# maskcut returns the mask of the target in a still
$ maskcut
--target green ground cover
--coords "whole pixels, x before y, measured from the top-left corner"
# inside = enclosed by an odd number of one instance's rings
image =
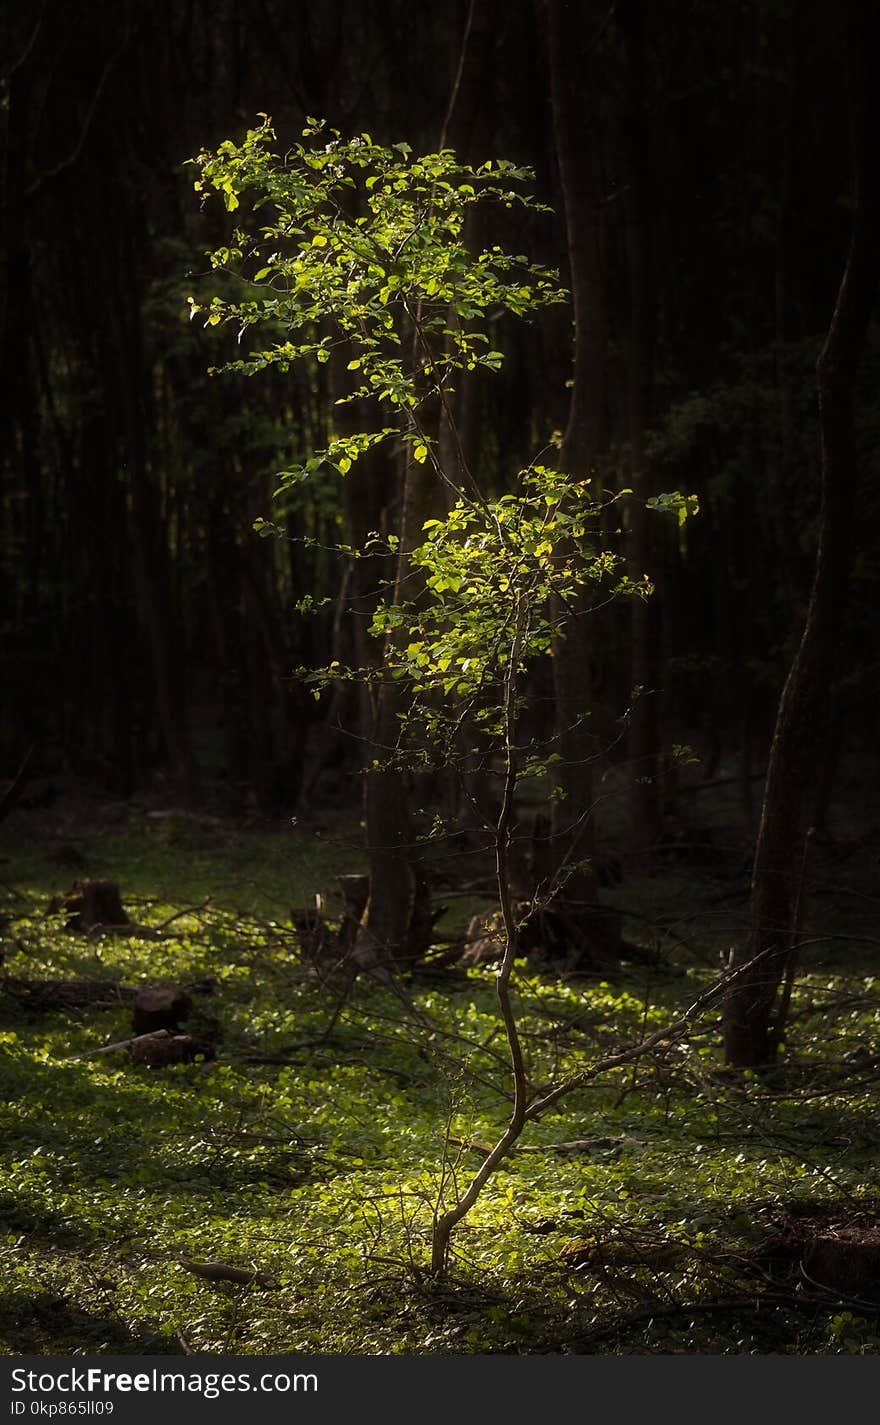
[[[0,1349],[8,1353],[708,1351],[873,1352],[880,1348],[876,1278],[817,1285],[804,1270],[816,1239],[871,1233],[877,1202],[876,1088],[880,1058],[880,982],[874,983],[860,877],[816,912],[860,940],[815,938],[797,994],[791,1043],[781,1068],[764,1077],[723,1073],[715,1009],[684,1039],[573,1094],[526,1133],[521,1151],[498,1173],[455,1238],[456,1258],[442,1286],[426,1278],[431,1217],[443,1157],[463,1177],[506,1115],[507,1081],[490,969],[439,968],[414,977],[408,991],[419,1013],[383,986],[314,968],[289,917],[323,893],[332,914],[335,873],[358,868],[345,826],[257,828],[99,805],[68,819],[16,812],[0,842],[6,976],[19,979],[215,985],[203,1003],[223,1028],[216,1059],[155,1070],[99,1048],[130,1036],[130,1007],[29,1007],[8,990],[0,995],[0,1071],[3,1087],[0,1183]],[[622,885],[610,897],[634,913],[625,934],[662,952],[660,966],[624,965],[620,976],[560,978],[524,964],[517,994],[532,1078],[540,1086],[673,1020],[717,974],[719,952],[745,913],[741,882],[677,866],[654,880]],[[46,910],[48,898],[81,874],[113,876],[132,917],[154,934],[76,936]],[[205,1280],[184,1263],[217,1261],[266,1274],[255,1284]]]

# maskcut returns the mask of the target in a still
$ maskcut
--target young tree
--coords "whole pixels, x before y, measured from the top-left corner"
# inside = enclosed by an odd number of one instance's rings
[[[494,160],[477,168],[458,163],[449,149],[412,160],[407,144],[383,147],[366,134],[349,141],[311,120],[300,143],[278,158],[272,151],[273,132],[267,119],[244,140],[198,156],[198,192],[219,191],[230,211],[248,213],[229,245],[212,253],[212,263],[240,275],[241,299],[191,303],[210,325],[236,323],[240,339],[253,327],[268,331],[268,344],[229,365],[248,374],[310,358],[319,366],[344,356],[356,384],[337,404],[362,401],[379,415],[371,431],[338,430],[327,446],[281,475],[279,494],[329,464],[344,478],[369,451],[401,452],[403,478],[387,467],[400,495],[399,529],[369,532],[363,547],[344,546],[349,558],[385,559],[392,565],[370,625],[382,655],[357,668],[334,665],[305,674],[318,696],[327,682],[348,677],[368,686],[372,708],[366,802],[371,893],[354,950],[355,961],[384,973],[406,958],[400,922],[392,918],[412,849],[403,842],[402,776],[414,768],[456,765],[462,727],[476,728],[484,757],[500,782],[499,809],[491,827],[503,947],[497,979],[499,1010],[509,1050],[512,1106],[508,1123],[481,1168],[460,1192],[453,1174],[444,1173],[434,1212],[432,1271],[445,1270],[451,1234],[532,1118],[581,1079],[536,1098],[528,1080],[510,992],[521,930],[539,901],[516,901],[511,863],[517,789],[522,778],[545,774],[561,754],[521,736],[525,675],[558,641],[589,587],[602,583],[607,593],[649,595],[647,579],[635,584],[598,536],[602,499],[587,478],[536,463],[521,472],[515,490],[490,498],[457,448],[450,469],[424,412],[439,405],[454,436],[451,395],[462,373],[498,369],[504,357],[489,344],[487,322],[503,311],[521,317],[563,297],[554,274],[496,245],[471,254],[463,237],[467,212],[476,203],[536,206],[520,190],[528,172]],[[448,513],[423,519],[427,476],[447,489]],[[683,516],[692,502],[673,494],[654,502]]]
[[[384,149],[367,134],[348,141],[311,122],[302,143],[278,160],[271,152],[272,131],[267,120],[238,146],[228,143],[199,157],[199,192],[219,191],[231,212],[254,201],[246,232],[236,229],[231,244],[212,254],[213,265],[237,272],[243,281],[241,301],[212,300],[204,311],[207,323],[236,322],[240,339],[255,325],[272,332],[272,344],[231,366],[248,374],[271,366],[284,370],[301,357],[350,373],[351,385],[335,402],[342,414],[329,447],[281,476],[281,492],[327,465],[346,477],[367,456],[385,489],[383,519],[395,542],[391,552],[374,538],[365,549],[352,528],[350,557],[392,569],[384,583],[399,603],[422,577],[411,559],[425,521],[437,507],[435,491],[446,486],[446,500],[485,502],[459,444],[452,408],[454,385],[464,374],[499,368],[503,356],[488,343],[489,318],[503,311],[522,317],[562,297],[553,274],[495,246],[471,255],[464,234],[469,212],[482,203],[536,207],[520,190],[526,173],[508,163],[488,163],[477,169],[458,163],[449,149],[412,161],[407,144]],[[369,726],[361,729],[366,745],[365,813],[370,871],[370,893],[355,952],[360,961],[413,961],[426,949],[426,892],[407,808],[404,768],[393,753],[407,709],[403,686],[388,674],[389,650],[399,635],[384,632],[385,655],[374,654],[358,674],[370,683]],[[346,416],[354,402],[376,419],[374,429],[360,432]],[[441,460],[436,412],[442,411],[449,460]]]

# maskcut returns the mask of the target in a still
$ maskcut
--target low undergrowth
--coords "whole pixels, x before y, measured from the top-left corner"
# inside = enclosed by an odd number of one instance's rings
[[[426,1271],[440,1171],[466,1176],[506,1115],[508,1079],[490,969],[429,968],[399,993],[305,956],[290,910],[332,892],[335,871],[353,868],[352,854],[313,832],[258,830],[116,812],[67,838],[38,818],[11,818],[2,841],[5,972],[12,980],[198,984],[222,1031],[216,1059],[154,1070],[101,1048],[131,1035],[128,1004],[29,1005],[8,987],[0,995],[3,1167],[0,1182],[0,1348],[9,1353],[324,1352],[873,1352],[880,1348],[877,1276],[818,1282],[808,1272],[810,1242],[870,1234],[876,1208],[876,1091],[880,1073],[880,990],[855,948],[826,941],[797,986],[790,1044],[780,1067],[764,1077],[723,1072],[715,1009],[683,1038],[573,1094],[529,1130],[455,1236],[452,1271],[440,1285]],[[629,936],[664,952],[659,968],[639,966],[612,979],[558,977],[523,964],[517,993],[531,1080],[538,1088],[671,1022],[714,978],[726,924],[684,915],[685,901],[706,902],[706,882],[689,884],[681,871],[673,911],[650,924],[652,885],[663,904],[664,880],[641,882]],[[113,875],[132,918],[153,934],[75,936],[45,911],[48,897],[80,874]],[[212,1261],[261,1273],[252,1283],[205,1279],[187,1265]]]

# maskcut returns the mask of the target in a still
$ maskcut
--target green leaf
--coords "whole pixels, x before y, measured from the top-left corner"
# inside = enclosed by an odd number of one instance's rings
[[[420,441],[413,446],[413,458],[417,463],[422,464],[425,462],[428,452],[428,448],[426,444]]]

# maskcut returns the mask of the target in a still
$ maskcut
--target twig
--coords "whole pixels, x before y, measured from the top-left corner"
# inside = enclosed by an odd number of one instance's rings
[[[27,60],[35,44],[42,26],[46,11],[46,0],[44,2],[30,36],[22,52],[9,66],[2,77],[7,86],[9,81]]]
[[[153,929],[158,932],[166,929],[170,925],[180,918],[187,915],[193,914],[211,907],[213,898],[209,897],[198,905],[183,908],[173,914]],[[139,927],[140,931],[147,927]]]
[[[88,106],[77,140],[67,156],[45,172],[37,176],[26,189],[25,197],[29,199],[46,183],[74,164],[78,159],[87,139],[95,113],[109,75],[128,44],[131,32],[130,18],[127,18],[121,40],[117,46],[108,57]]]
[[[459,94],[467,56],[468,45],[473,23],[475,7],[475,0],[471,0],[469,7],[459,55],[458,65],[447,108],[443,123],[438,147],[441,151],[445,147],[448,132]]]

